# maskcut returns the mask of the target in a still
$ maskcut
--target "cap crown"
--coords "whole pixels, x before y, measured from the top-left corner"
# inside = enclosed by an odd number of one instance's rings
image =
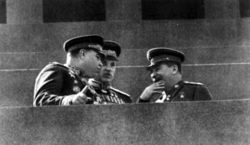
[[[63,49],[67,52],[82,48],[86,48],[93,49],[97,51],[102,51],[103,43],[103,38],[101,36],[97,35],[82,35],[84,36],[79,36],[71,38],[65,41],[63,45]]]
[[[148,67],[150,67],[160,62],[166,61],[173,62],[182,63],[185,59],[184,53],[174,49],[163,47],[156,47],[158,48],[153,48],[147,51],[147,58],[150,62],[150,66]]]
[[[111,59],[118,60],[118,58],[121,52],[121,48],[119,44],[117,42],[109,40],[105,40],[104,43],[103,49],[106,56],[106,58]]]

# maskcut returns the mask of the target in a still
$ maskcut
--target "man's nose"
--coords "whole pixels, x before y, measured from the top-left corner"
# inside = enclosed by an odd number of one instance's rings
[[[101,61],[100,60],[98,66],[101,67],[103,67],[103,62]]]
[[[156,76],[156,72],[154,71],[152,71],[150,75],[152,77],[150,78],[155,78]]]
[[[105,69],[110,71],[111,70],[111,66],[110,65],[106,65],[105,68]]]

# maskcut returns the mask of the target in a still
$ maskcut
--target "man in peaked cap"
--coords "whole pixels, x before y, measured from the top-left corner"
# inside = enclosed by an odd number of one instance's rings
[[[212,97],[208,89],[204,84],[196,82],[191,82],[183,81],[182,78],[181,67],[181,63],[185,60],[185,56],[182,52],[168,48],[160,47],[158,48],[153,48],[147,51],[147,58],[150,62],[150,64],[147,68],[151,73],[151,78],[153,83],[144,89],[137,102],[141,103],[144,102],[154,102],[159,103],[177,101],[192,101],[207,100],[211,100]]]
[[[92,95],[95,93],[92,88],[87,82],[88,79],[98,76],[99,72],[103,65],[101,60],[104,56],[102,48],[103,48],[103,37],[96,35],[90,35],[86,36],[79,36],[72,38],[68,40],[63,44],[63,48],[67,55],[65,65],[57,62],[50,63],[43,68],[37,77],[36,80],[34,89],[33,106],[56,105],[72,105],[89,104],[93,103]]]
[[[118,60],[118,58],[121,52],[121,48],[119,44],[116,42],[108,40],[106,40],[105,42],[104,40],[104,45],[103,49],[106,57],[104,58],[103,62],[103,66],[100,72],[99,76],[96,80],[92,80],[89,84],[95,84],[91,86],[96,86],[95,91],[99,94],[96,96],[96,100],[94,100],[95,105],[96,104],[118,104],[131,103],[132,101],[130,97],[130,95],[111,86],[111,83],[114,78],[114,77],[116,70],[116,64]]]

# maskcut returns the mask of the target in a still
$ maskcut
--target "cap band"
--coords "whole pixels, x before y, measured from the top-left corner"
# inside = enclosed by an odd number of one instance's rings
[[[110,56],[117,57],[116,52],[112,50],[103,50],[104,53],[108,56]]]
[[[157,63],[157,62],[166,61],[171,61],[181,63],[181,59],[178,57],[177,57],[170,55],[159,55],[161,56],[153,57],[150,61],[151,64],[149,65],[153,65]]]
[[[110,59],[111,58],[115,60],[119,60],[116,58],[118,57],[115,51],[113,50],[103,50],[103,51],[106,56],[106,58]]]
[[[98,49],[96,50],[102,51],[102,46],[98,44],[90,44],[89,43],[88,48]]]
[[[72,51],[77,49],[86,48],[93,49],[99,52],[100,51],[102,51],[102,46],[98,44],[93,44],[85,43],[82,43],[74,45],[69,48],[69,51]]]

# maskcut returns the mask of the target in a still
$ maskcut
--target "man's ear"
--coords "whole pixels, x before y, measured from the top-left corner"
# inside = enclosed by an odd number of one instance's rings
[[[79,56],[81,57],[86,55],[86,50],[84,49],[80,49],[79,52]]]
[[[178,66],[174,64],[172,67],[173,71],[173,75],[174,74],[178,73]]]

